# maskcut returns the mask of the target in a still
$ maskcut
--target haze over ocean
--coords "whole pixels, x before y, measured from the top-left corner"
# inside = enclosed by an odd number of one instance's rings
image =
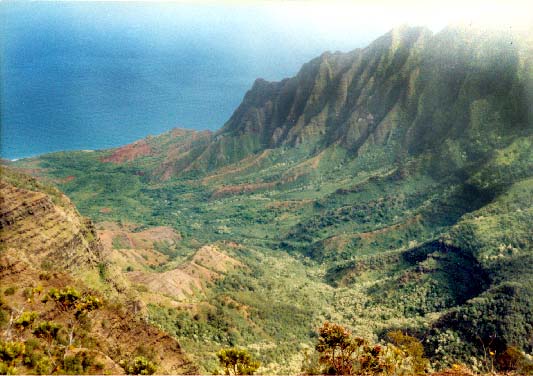
[[[277,17],[266,4],[243,5],[123,3],[3,2],[0,6],[2,30],[1,89],[1,158],[14,159],[62,150],[99,149],[122,145],[151,134],[157,134],[177,126],[195,129],[218,129],[224,124],[257,77],[278,80],[296,73],[302,64],[326,50],[348,50],[365,45],[391,27],[384,25],[340,38],[323,32],[304,20],[291,22],[286,18]]]

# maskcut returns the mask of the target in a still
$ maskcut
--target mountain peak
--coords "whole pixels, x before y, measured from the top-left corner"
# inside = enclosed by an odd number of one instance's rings
[[[409,27],[404,25],[393,29],[364,48],[346,52],[326,52],[304,64],[296,75],[278,82],[270,82],[258,77],[230,118],[215,135],[207,135],[194,142],[177,143],[167,155],[161,169],[165,178],[188,171],[205,171],[236,162],[254,154],[279,147],[304,147],[311,157],[333,145],[339,145],[352,156],[360,155],[373,148],[388,146],[396,155],[419,154],[431,149],[446,154],[446,140],[466,146],[485,127],[503,136],[502,130],[524,128],[529,115],[527,93],[531,91],[531,49],[527,43],[516,43],[518,37],[489,32],[484,33],[451,26],[436,34],[424,27]],[[464,150],[474,160],[481,160],[486,150],[475,152]],[[499,124],[478,118],[480,112],[492,113],[491,117]],[[135,153],[145,150],[136,144]]]

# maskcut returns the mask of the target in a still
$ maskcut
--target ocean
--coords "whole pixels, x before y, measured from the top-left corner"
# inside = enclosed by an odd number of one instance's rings
[[[8,159],[17,159],[62,150],[84,150],[103,149],[122,145],[147,136],[158,134],[175,127],[216,130],[224,125],[256,78],[278,80],[296,74],[302,64],[326,50],[342,49],[347,50],[364,45],[382,30],[340,40],[314,35],[304,27],[289,29],[260,5],[232,8],[228,5],[161,4],[133,3],[1,2],[0,7],[1,38],[0,157]]]

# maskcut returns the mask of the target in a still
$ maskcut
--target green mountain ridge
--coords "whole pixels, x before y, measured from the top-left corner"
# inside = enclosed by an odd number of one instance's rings
[[[455,170],[483,160],[492,148],[504,146],[517,134],[529,132],[528,125],[531,120],[531,56],[527,52],[528,40],[508,32],[495,33],[449,28],[435,35],[423,28],[400,28],[391,31],[365,48],[348,53],[326,53],[304,65],[295,77],[271,83],[258,78],[232,116],[220,131],[212,135],[207,134],[167,159],[165,164],[175,175],[192,170],[209,170],[233,163],[250,155],[284,146],[291,147],[303,145],[312,156],[333,145],[342,146],[352,157],[374,146],[390,145],[399,159],[406,154],[417,156],[426,152],[443,157],[464,153],[463,161],[455,160]],[[182,164],[185,156],[190,165]]]
[[[151,281],[159,274],[180,269],[203,245],[214,245],[243,266],[227,272],[198,292],[186,296],[185,301],[147,301],[150,319],[175,336],[206,372],[215,368],[214,352],[224,345],[248,346],[264,363],[260,371],[274,373],[299,372],[303,350],[313,344],[314,330],[325,320],[340,322],[362,336],[380,340],[388,330],[401,329],[424,339],[426,351],[436,368],[462,361],[482,371],[487,348],[499,354],[511,345],[530,353],[533,348],[533,285],[530,272],[533,265],[533,112],[533,55],[531,35],[452,26],[434,35],[423,27],[394,29],[367,47],[347,53],[326,53],[304,65],[295,77],[272,83],[257,80],[227,123],[217,133],[176,130],[116,149],[91,152],[61,152],[15,162],[13,166],[55,182],[74,201],[81,213],[98,222],[134,223],[139,228],[168,225],[183,235],[182,241],[159,249],[170,259],[149,271]]]

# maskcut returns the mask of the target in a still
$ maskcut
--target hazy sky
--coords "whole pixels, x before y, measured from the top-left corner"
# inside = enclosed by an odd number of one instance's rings
[[[313,34],[320,33],[338,36],[340,31],[359,30],[363,27],[377,28],[388,27],[404,23],[428,26],[437,31],[447,24],[457,22],[482,22],[488,24],[516,24],[529,25],[533,19],[531,1],[527,0],[210,0],[173,0],[168,1],[146,0],[139,3],[150,4],[155,12],[161,12],[163,20],[176,15],[167,13],[165,9],[188,5],[200,6],[206,9],[210,7],[213,18],[222,21],[225,16],[232,17],[231,10],[249,8],[261,13],[263,17],[270,17],[287,30],[294,28],[299,30],[303,27],[308,29],[313,28]],[[113,2],[131,2],[126,0]],[[136,14],[133,19],[142,15]]]
[[[240,58],[248,58],[250,64],[266,65],[265,78],[282,78],[270,73],[267,65],[272,63],[290,66],[286,74],[293,74],[294,67],[303,64],[299,57],[309,58],[326,50],[338,50],[345,51],[364,46],[393,27],[406,24],[413,26],[424,25],[436,32],[449,24],[460,22],[515,27],[533,24],[533,0],[436,0],[354,0],[350,1],[318,0],[175,1],[160,2],[152,1],[131,2],[119,1],[112,2],[58,1],[54,2],[0,1],[0,18],[8,18],[10,30],[0,24],[2,37],[6,43],[5,57],[10,58],[11,47],[31,39],[38,40],[30,46],[38,49],[49,48],[53,53],[55,48],[63,48],[60,43],[70,35],[77,40],[78,45],[92,53],[98,49],[97,43],[104,39],[115,38],[115,43],[138,44],[137,48],[148,47],[157,52],[190,46],[192,52],[200,50],[207,54],[223,51],[227,55],[238,49]],[[296,58],[284,52],[286,59],[269,52],[275,45],[292,53]],[[49,29],[58,29],[57,35],[50,41]]]

